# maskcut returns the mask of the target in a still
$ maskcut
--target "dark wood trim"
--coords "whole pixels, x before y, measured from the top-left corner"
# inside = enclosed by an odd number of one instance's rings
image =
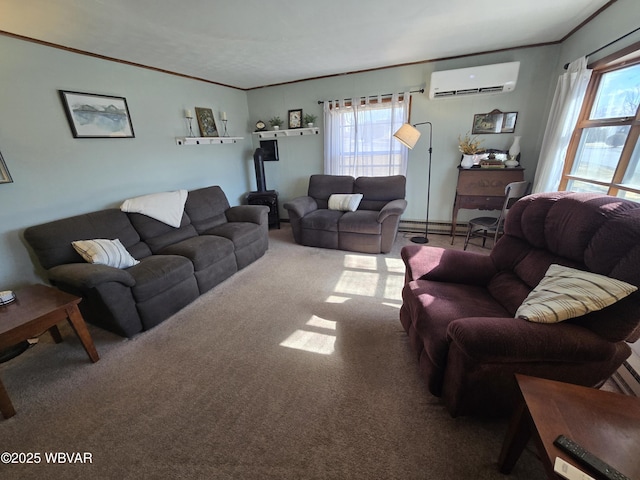
[[[131,66],[145,69],[189,79],[238,90],[248,90],[241,88],[193,76],[146,65],[119,59],[77,49],[20,35],[5,31],[0,30],[0,35],[10,37],[21,40],[77,54]]]
[[[22,40],[38,44],[100,59],[155,71],[167,74],[243,91],[250,91],[265,88],[289,85],[309,81],[362,73],[366,73],[383,70],[424,64],[477,56],[504,52],[522,49],[535,48],[560,44],[616,2],[618,0],[610,0],[569,33],[559,40],[484,51],[417,61],[346,72],[312,77],[284,82],[264,85],[255,87],[243,88],[171,71],[159,68],[118,59],[57,44],[0,30],[0,34]]]
[[[524,45],[473,53],[438,58],[385,66],[353,71],[313,77],[297,80],[254,87],[245,89],[247,91],[255,90],[263,88],[288,85],[308,81],[337,77],[348,75],[366,73],[383,70],[424,64],[483,55],[503,52],[515,50],[533,48],[558,44],[561,41],[554,41],[535,44]]]
[[[561,39],[560,39],[559,43],[562,43],[590,22],[601,13],[614,4],[618,0],[611,0],[601,7],[595,12],[586,19]]]

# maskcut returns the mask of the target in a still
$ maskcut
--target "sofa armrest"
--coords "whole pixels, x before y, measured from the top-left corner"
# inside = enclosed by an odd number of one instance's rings
[[[565,322],[553,324],[539,324],[516,318],[468,317],[454,320],[449,325],[447,331],[447,339],[475,363],[575,362],[590,361],[600,361],[611,358],[617,353],[616,344],[605,340],[590,330],[577,325]]]
[[[316,200],[312,197],[308,196],[304,196],[302,197],[298,197],[285,203],[284,204],[284,208],[288,210],[290,215],[293,214],[298,218],[301,218],[310,213],[318,208]]]
[[[407,245],[401,249],[401,255],[406,267],[405,278],[406,282],[422,279],[474,285],[486,285],[497,272],[492,260],[488,255],[484,255],[473,252],[453,250],[436,247],[432,247],[417,245]]]
[[[269,207],[265,205],[241,205],[239,206],[234,206],[227,209],[225,213],[226,217],[229,222],[249,222],[261,225],[268,222]]]
[[[407,201],[403,199],[396,199],[386,204],[380,211],[378,217],[378,222],[381,223],[388,217],[394,215],[400,216],[405,210],[407,205]]]
[[[48,270],[49,279],[54,282],[60,282],[84,290],[92,288],[104,283],[111,282],[117,282],[129,287],[133,287],[136,283],[134,277],[129,272],[125,270],[98,264],[82,263],[76,263],[72,264],[65,264],[56,266]]]

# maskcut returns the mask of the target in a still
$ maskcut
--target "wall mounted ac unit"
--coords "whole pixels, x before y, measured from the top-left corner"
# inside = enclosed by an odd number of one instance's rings
[[[465,95],[473,95],[512,92],[515,88],[519,71],[520,62],[503,63],[443,71],[432,72],[428,98],[438,98],[457,97]]]

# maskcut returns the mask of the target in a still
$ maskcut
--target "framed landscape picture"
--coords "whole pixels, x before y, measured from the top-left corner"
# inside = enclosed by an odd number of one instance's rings
[[[120,97],[67,91],[59,91],[68,121],[74,138],[134,138],[134,132],[126,100],[124,97]]]
[[[213,114],[212,109],[210,108],[195,107],[196,116],[201,134],[201,136],[206,137],[218,137],[219,135],[218,131]]]
[[[0,154],[0,183],[12,183],[13,181],[11,176],[5,163],[1,153]]]

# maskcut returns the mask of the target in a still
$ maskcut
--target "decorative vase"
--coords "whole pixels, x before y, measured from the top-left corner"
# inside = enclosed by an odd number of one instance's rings
[[[463,154],[463,157],[460,166],[465,169],[469,169],[473,167],[475,162],[476,156],[476,155]]]
[[[504,162],[505,166],[509,168],[513,168],[518,166],[519,164],[519,162],[513,158],[510,157],[509,159]]]
[[[309,122],[308,124],[307,122],[307,127],[310,128],[311,128],[315,125],[314,124],[313,122]]]
[[[273,130],[279,130],[280,127],[278,125],[274,125],[273,128]]]
[[[512,144],[510,148],[509,149],[509,156],[513,158],[515,160],[519,153],[520,155],[520,142],[521,136],[514,136],[514,139]]]

